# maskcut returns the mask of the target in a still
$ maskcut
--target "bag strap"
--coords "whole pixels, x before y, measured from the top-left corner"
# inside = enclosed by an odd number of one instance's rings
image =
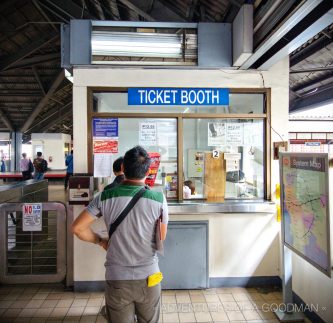
[[[114,223],[110,226],[109,233],[109,240],[110,240],[112,235],[116,230],[117,228],[125,218],[138,201],[143,195],[148,188],[146,186],[142,188],[133,196],[133,197],[130,202],[129,202],[125,208],[117,218]]]

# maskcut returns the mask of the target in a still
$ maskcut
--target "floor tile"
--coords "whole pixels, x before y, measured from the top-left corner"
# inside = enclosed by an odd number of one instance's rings
[[[63,307],[59,308],[58,307],[54,308],[50,315],[50,318],[61,318],[61,319],[65,317],[66,316],[69,309],[70,308]]]
[[[87,305],[88,301],[88,299],[75,299],[72,304],[71,307],[83,307]]]
[[[67,313],[67,316],[72,317],[80,316],[82,315],[85,308],[86,307],[73,307],[69,308],[69,309]]]
[[[209,312],[195,312],[195,317],[197,322],[213,322],[211,315]]]
[[[57,308],[60,307],[71,307],[72,304],[74,300],[72,299],[62,299],[60,300],[59,300],[56,306]]]
[[[228,317],[230,321],[245,321],[245,317],[243,315],[241,311],[226,311]]]
[[[177,314],[179,315],[179,322],[184,323],[189,323],[196,322],[196,319],[194,313],[181,313]]]
[[[214,322],[229,322],[229,320],[226,312],[222,311],[219,311],[215,312],[210,312],[211,315]]]
[[[34,315],[34,317],[43,317],[48,318],[53,310],[53,308],[40,308],[39,310],[38,308]]]
[[[179,322],[179,318],[178,313],[164,313],[162,314],[163,322],[164,323],[177,323]]]
[[[95,315],[97,316],[100,310],[100,309],[99,305],[98,307],[86,307],[84,310],[83,314],[84,316]]]
[[[232,294],[230,293],[226,293],[222,294],[218,294],[218,296],[221,302],[225,302],[230,301],[234,302],[235,300]]]

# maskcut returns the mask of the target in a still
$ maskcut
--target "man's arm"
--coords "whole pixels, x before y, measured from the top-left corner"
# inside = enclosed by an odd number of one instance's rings
[[[95,219],[87,210],[83,210],[80,214],[75,220],[72,225],[72,231],[79,239],[84,241],[89,242],[96,244],[98,244],[104,248],[106,251],[107,247],[107,242],[106,240],[102,240],[99,235],[98,235],[91,230],[90,226]]]

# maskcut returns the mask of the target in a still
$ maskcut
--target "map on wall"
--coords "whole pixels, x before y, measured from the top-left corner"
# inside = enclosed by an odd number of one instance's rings
[[[281,207],[283,214],[284,244],[320,270],[329,276],[331,272],[330,268],[331,264],[329,226],[329,213],[328,170],[328,158],[326,154],[282,153],[280,158],[281,176]]]

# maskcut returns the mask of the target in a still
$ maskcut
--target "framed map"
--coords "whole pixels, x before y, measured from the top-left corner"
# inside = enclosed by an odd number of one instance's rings
[[[329,184],[328,155],[323,153],[280,153],[280,170],[282,225],[284,244],[300,256],[330,277],[331,273],[330,227],[329,192]]]

